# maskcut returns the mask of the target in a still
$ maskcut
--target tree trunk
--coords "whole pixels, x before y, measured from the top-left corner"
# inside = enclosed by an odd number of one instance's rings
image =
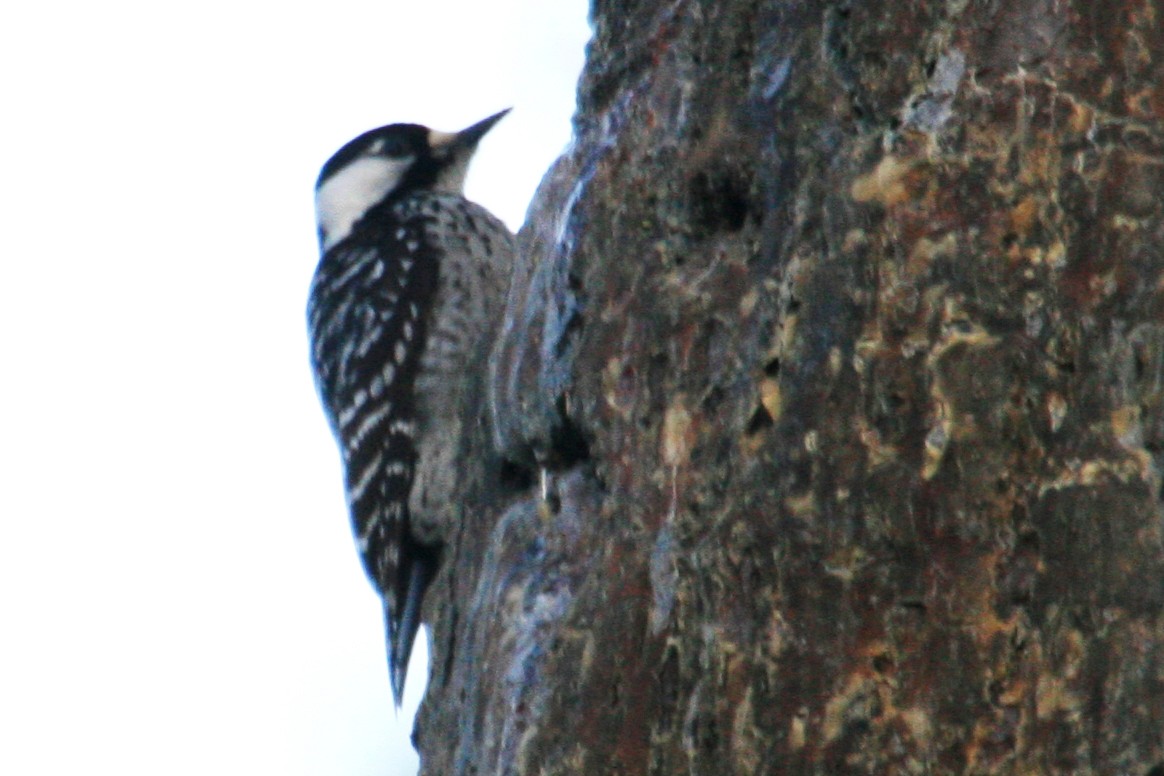
[[[492,445],[508,463],[474,490],[428,607],[434,626],[432,678],[417,731],[425,774],[1164,774],[1164,509],[1164,7],[1160,1],[812,2],[746,0],[594,1],[594,40],[580,88],[576,144],[548,175],[521,236],[524,251],[491,372]]]

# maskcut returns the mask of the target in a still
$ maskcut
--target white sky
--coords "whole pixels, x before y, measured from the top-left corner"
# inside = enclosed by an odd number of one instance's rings
[[[339,459],[316,399],[307,364],[303,305],[317,258],[311,196],[317,169],[334,150],[359,132],[390,121],[414,121],[452,131],[510,105],[516,109],[484,140],[467,191],[516,228],[544,170],[568,141],[575,86],[588,33],[585,0],[416,2],[335,0],[308,5],[212,0],[183,6],[154,2],[13,3],[0,20],[0,208],[3,235],[0,313],[0,773],[26,776],[69,773],[402,776],[416,772],[408,736],[424,670],[414,655],[405,714],[392,711],[379,605],[359,566],[344,510]]]

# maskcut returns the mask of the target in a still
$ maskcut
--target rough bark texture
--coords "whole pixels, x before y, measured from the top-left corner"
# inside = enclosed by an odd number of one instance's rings
[[[435,619],[433,677],[417,730],[425,774],[525,774],[1164,773],[1164,200],[1164,4],[1155,1],[811,2],[595,0],[595,37],[581,85],[576,145],[548,176],[522,235],[524,254],[490,376],[496,447],[508,462],[501,488],[484,481],[446,555],[446,567],[428,608]],[[548,499],[541,500],[537,468],[550,470]]]

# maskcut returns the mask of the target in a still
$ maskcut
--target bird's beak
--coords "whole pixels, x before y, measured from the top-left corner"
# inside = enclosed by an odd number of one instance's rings
[[[510,112],[511,108],[507,108],[499,112],[462,130],[455,135],[457,144],[464,146],[475,146],[488,131],[505,116]]]
[[[487,132],[506,115],[510,112],[511,108],[507,108],[458,132],[449,133],[430,131],[429,140],[430,146],[435,150],[447,152],[473,149]]]

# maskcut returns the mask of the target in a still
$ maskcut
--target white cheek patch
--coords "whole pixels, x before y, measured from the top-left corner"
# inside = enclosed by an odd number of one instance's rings
[[[353,226],[367,211],[383,199],[399,182],[413,161],[412,157],[393,159],[381,157],[361,157],[330,177],[317,189],[315,198],[317,222],[321,238],[321,248],[325,252],[350,234]]]

